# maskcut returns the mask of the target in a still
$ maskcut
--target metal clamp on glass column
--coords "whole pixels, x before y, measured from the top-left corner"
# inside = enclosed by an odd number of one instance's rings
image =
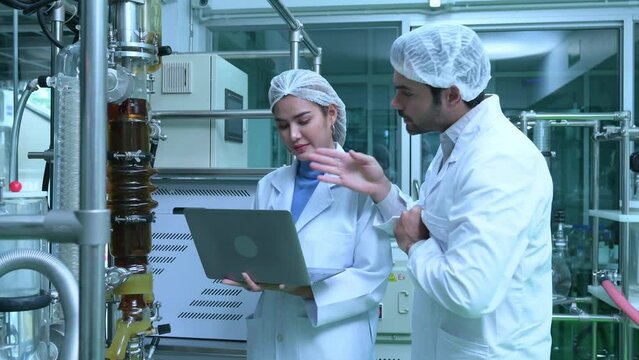
[[[125,282],[131,274],[131,272],[124,268],[118,267],[111,267],[105,270],[105,287],[107,292],[112,290],[117,287],[121,284]]]
[[[110,230],[111,226],[110,221],[110,211],[106,209],[95,210],[80,210],[75,212],[76,215],[82,226],[82,230],[81,235],[78,241],[78,244],[83,245],[106,245],[110,237]]]
[[[162,132],[161,124],[161,120],[153,118],[150,118],[148,124],[150,130],[150,134],[149,135],[151,143],[158,144],[160,140],[164,141],[167,140],[167,135]]]
[[[155,214],[154,212],[150,214],[138,215],[133,215],[119,216],[117,215],[113,217],[113,222],[121,224],[124,223],[132,224],[151,223],[155,222]]]
[[[134,165],[142,165],[150,162],[153,157],[151,153],[147,152],[143,152],[141,149],[136,151],[112,152],[108,152],[107,156],[108,160],[113,160],[118,161],[121,163],[134,163]]]

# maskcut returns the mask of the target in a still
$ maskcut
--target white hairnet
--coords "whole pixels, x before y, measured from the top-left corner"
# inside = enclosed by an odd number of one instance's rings
[[[464,101],[470,101],[477,97],[486,87],[490,78],[490,63],[479,38],[473,30],[461,25],[426,25],[403,35],[396,39],[392,45],[390,58],[392,66],[398,73],[411,80],[426,84],[432,87],[441,88],[447,88],[453,85],[458,87]]]
[[[296,69],[283,72],[272,79],[270,84],[269,95],[270,106],[272,111],[276,103],[285,96],[290,95],[315,103],[321,106],[326,106],[333,104],[337,109],[337,117],[334,125],[333,140],[342,145],[344,144],[346,135],[346,112],[344,104],[327,80],[320,75],[312,71],[303,69]]]

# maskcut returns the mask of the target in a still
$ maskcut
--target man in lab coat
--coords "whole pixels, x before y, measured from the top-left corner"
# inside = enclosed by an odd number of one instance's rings
[[[393,80],[396,90],[392,103],[402,117],[410,134],[439,131],[441,145],[425,176],[416,205],[385,177],[378,163],[370,156],[356,152],[342,153],[323,149],[312,156],[313,168],[338,176],[320,176],[320,180],[343,185],[370,195],[378,206],[378,223],[395,221],[394,232],[399,247],[408,254],[408,268],[416,284],[412,326],[412,359],[445,360],[500,359],[537,360],[550,358],[552,308],[550,219],[552,196],[552,181],[545,161],[535,145],[503,116],[497,95],[483,95],[490,78],[490,62],[476,33],[462,25],[428,25],[401,36],[392,44],[391,62],[395,70]]]

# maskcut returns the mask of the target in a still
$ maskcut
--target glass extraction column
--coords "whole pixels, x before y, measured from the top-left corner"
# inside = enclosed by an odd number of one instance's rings
[[[108,132],[107,203],[112,215],[112,233],[110,243],[110,250],[115,266],[107,270],[107,285],[112,291],[114,301],[119,301],[119,318],[116,323],[116,330],[106,354],[106,359],[145,359],[143,340],[144,336],[158,333],[151,323],[157,318],[157,305],[154,301],[152,276],[148,264],[148,255],[151,250],[151,224],[155,218],[152,209],[158,205],[150,196],[155,189],[149,179],[156,172],[151,165],[153,156],[150,151],[147,93],[147,73],[159,69],[158,49],[161,36],[161,0],[139,0],[129,1],[111,0],[109,6],[109,42],[108,107]]]

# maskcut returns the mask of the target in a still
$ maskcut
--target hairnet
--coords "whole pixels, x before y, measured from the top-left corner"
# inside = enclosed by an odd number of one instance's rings
[[[392,45],[390,58],[392,66],[398,73],[411,80],[426,84],[432,87],[441,88],[447,88],[453,85],[458,87],[464,101],[470,101],[477,97],[486,87],[490,78],[490,62],[476,33],[467,27],[459,25],[426,25],[403,35],[396,39]]]
[[[333,104],[337,109],[337,117],[334,125],[333,136],[333,140],[342,145],[344,144],[346,135],[346,112],[344,104],[330,84],[320,75],[310,70],[298,69],[285,71],[274,77],[271,81],[269,92],[269,98],[271,111],[276,103],[284,97],[290,95],[315,103],[321,106],[326,106]]]

